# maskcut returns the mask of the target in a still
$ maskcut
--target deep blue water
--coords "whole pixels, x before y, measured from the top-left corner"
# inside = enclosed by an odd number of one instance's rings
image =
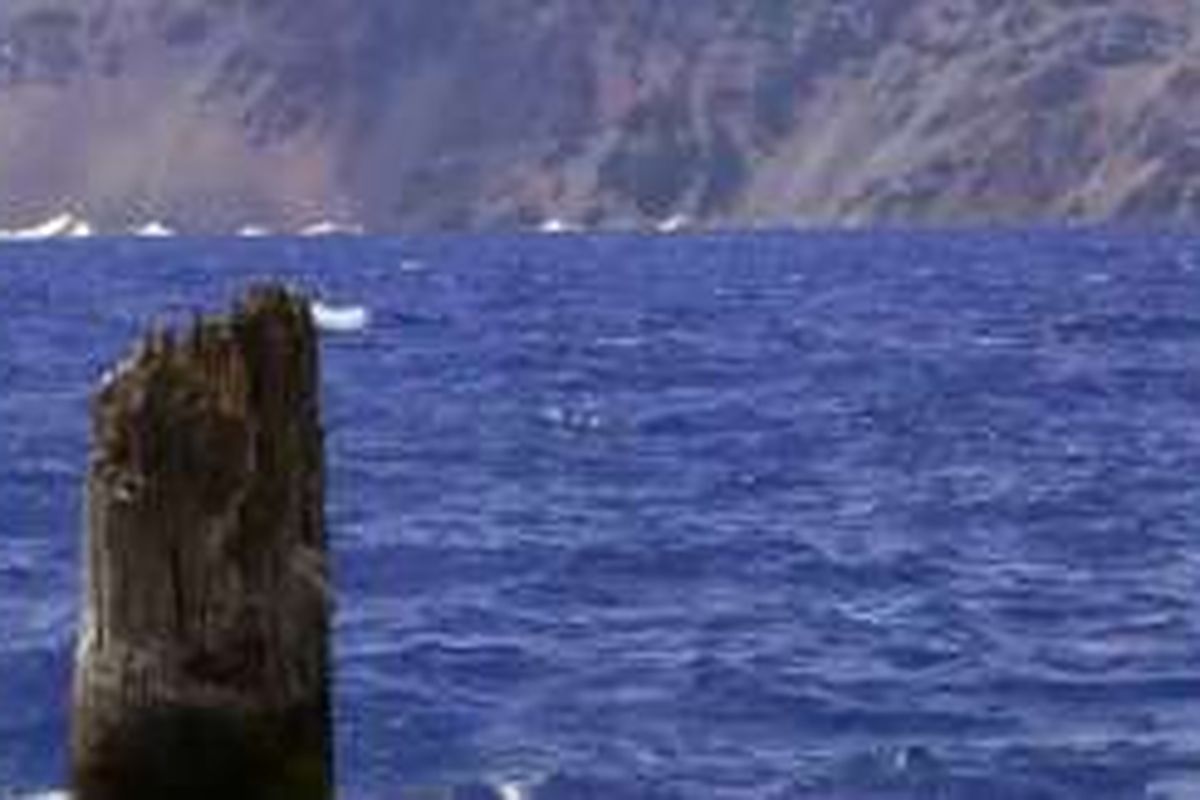
[[[254,277],[283,277],[334,302],[368,305],[374,321],[366,331],[323,340],[331,534],[337,588],[336,687],[339,784],[347,800],[413,799],[438,786],[464,800],[506,794],[543,800],[1157,798],[1200,798],[1200,239],[1041,234],[413,239],[388,241],[94,242],[0,249],[0,798],[64,784],[65,697],[74,622],[89,387],[152,317],[220,306]]]

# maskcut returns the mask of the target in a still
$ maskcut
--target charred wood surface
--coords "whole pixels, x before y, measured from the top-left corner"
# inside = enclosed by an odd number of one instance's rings
[[[326,800],[332,787],[329,672],[327,558],[323,519],[323,455],[318,403],[318,355],[315,329],[306,303],[280,288],[252,289],[228,319],[199,320],[182,336],[156,330],[105,382],[93,399],[93,442],[88,474],[84,598],[76,657],[72,717],[72,776],[75,800],[130,800],[166,798]]]

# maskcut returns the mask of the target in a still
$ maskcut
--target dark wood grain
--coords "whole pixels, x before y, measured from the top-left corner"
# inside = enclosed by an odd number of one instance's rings
[[[72,777],[76,800],[137,800],[141,798],[266,798],[322,800],[332,794],[328,637],[330,605],[323,514],[323,448],[318,405],[318,354],[315,330],[306,302],[276,287],[251,290],[228,319],[198,320],[184,336],[157,330],[107,379],[94,398],[92,452],[88,471],[84,601],[77,648],[72,718]]]

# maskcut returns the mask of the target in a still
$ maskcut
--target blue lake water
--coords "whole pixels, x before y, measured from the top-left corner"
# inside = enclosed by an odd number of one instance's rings
[[[78,584],[81,504],[89,389],[149,320],[220,307],[254,278],[281,277],[334,303],[369,307],[370,327],[323,338],[330,533],[335,558],[338,782],[345,800],[425,798],[878,800],[1079,798],[1180,800],[1200,797],[1200,239],[1095,234],[752,235],[687,238],[559,237],[296,241],[114,241],[0,248],[0,798],[43,791],[65,783],[66,696]]]

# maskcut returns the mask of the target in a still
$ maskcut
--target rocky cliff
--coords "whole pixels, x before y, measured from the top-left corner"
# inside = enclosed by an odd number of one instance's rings
[[[67,208],[113,229],[155,217],[193,230],[220,231],[251,223],[287,228],[322,218],[359,220],[372,230],[479,229],[536,225],[549,218],[596,227],[649,226],[680,215],[705,225],[1031,224],[1106,221],[1185,226],[1200,216],[1200,5],[1193,0],[86,0],[6,0],[0,11],[0,223],[24,223]]]

